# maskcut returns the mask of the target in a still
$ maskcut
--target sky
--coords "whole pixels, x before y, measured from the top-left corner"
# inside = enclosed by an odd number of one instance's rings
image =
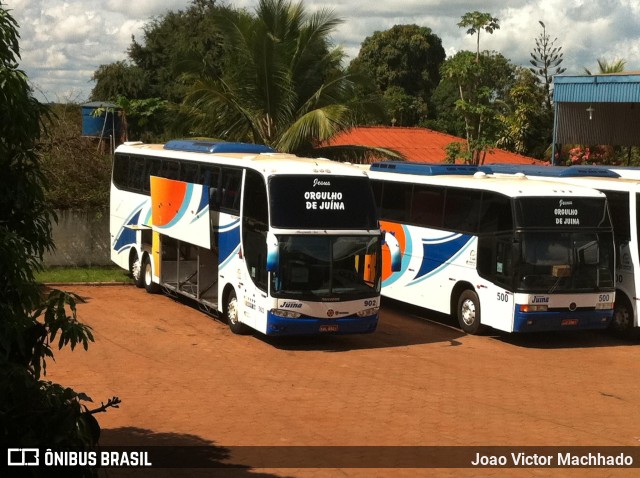
[[[584,68],[597,73],[599,58],[611,63],[624,59],[627,71],[640,71],[640,0],[398,0],[367,2],[363,0],[303,0],[308,12],[323,8],[333,10],[343,21],[331,37],[334,44],[343,48],[349,60],[356,57],[362,42],[376,31],[383,31],[397,24],[415,24],[428,27],[439,36],[448,57],[462,50],[476,51],[475,38],[457,25],[464,13],[474,11],[488,12],[499,20],[500,29],[491,34],[481,34],[480,49],[497,51],[517,65],[528,67],[531,53],[543,29],[538,21],[543,21],[552,40],[556,38],[555,46],[560,46],[564,55],[565,74],[584,74]],[[185,10],[192,0],[0,0],[0,5],[9,11],[19,24],[21,60],[20,67],[30,79],[36,98],[41,101],[82,103],[88,100],[94,84],[91,78],[98,66],[128,59],[127,52],[133,34],[138,42],[143,42],[143,28],[150,20],[170,11]],[[227,4],[253,10],[258,0],[225,0]]]

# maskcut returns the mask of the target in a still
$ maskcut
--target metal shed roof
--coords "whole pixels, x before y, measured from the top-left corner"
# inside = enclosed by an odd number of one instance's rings
[[[559,75],[554,77],[554,103],[555,107],[554,144],[618,145],[623,146],[640,146],[640,71],[632,73],[576,76],[568,75]]]
[[[634,103],[640,102],[640,73],[636,74],[618,74],[578,76],[559,75],[554,78],[554,102],[593,102]]]

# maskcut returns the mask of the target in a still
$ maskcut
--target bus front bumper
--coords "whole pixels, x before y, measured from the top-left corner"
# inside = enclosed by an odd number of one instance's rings
[[[525,332],[548,331],[602,329],[606,329],[609,325],[613,316],[613,310],[570,311],[563,312],[559,311],[537,312],[521,312],[517,306],[514,319],[514,332]]]
[[[378,314],[362,317],[349,317],[333,319],[307,317],[293,318],[287,318],[278,316],[268,311],[266,335],[273,336],[296,335],[351,334],[360,334],[371,333],[375,331],[378,323]]]

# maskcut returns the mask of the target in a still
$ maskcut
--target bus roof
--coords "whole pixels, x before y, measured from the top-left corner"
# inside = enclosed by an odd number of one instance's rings
[[[537,179],[551,181],[560,181],[567,184],[582,186],[601,190],[622,191],[636,190],[640,188],[640,168],[597,165],[561,167],[562,166],[533,166],[509,164],[503,165],[487,165],[480,168],[497,176],[503,175],[512,176],[516,174],[524,174],[532,179]]]
[[[370,166],[370,171],[381,171],[392,172],[402,174],[426,175],[430,176],[443,175],[466,175],[473,174],[479,171],[478,167],[470,165],[446,164],[418,163],[412,162],[387,161],[375,163]]]
[[[248,143],[232,142],[217,142],[197,140],[171,140],[164,145],[164,149],[178,151],[206,153],[248,153],[246,154],[272,153],[276,151],[272,148],[264,145]]]
[[[609,168],[597,166],[569,166],[571,167],[555,166],[527,165],[513,164],[488,164],[480,167],[479,170],[489,173],[504,173],[509,174],[522,173],[528,176],[560,177],[564,178],[573,177],[605,177],[616,178],[621,175]]]
[[[215,143],[208,141],[174,140],[164,144],[150,144],[139,142],[130,142],[122,144],[116,149],[116,153],[135,154],[165,158],[172,158],[203,163],[215,164],[250,168],[260,172],[266,176],[277,173],[308,174],[329,173],[333,174],[363,176],[367,174],[367,171],[347,163],[342,163],[323,158],[307,158],[285,153],[279,153],[266,146],[246,143]]]
[[[467,188],[496,192],[511,197],[521,197],[530,196],[539,197],[572,196],[603,197],[604,195],[595,188],[573,184],[563,183],[556,181],[545,181],[542,177],[535,180],[529,180],[527,176],[511,174],[500,175],[488,174],[483,171],[470,172],[463,174],[460,169],[457,174],[435,173],[404,173],[370,167],[369,176],[372,180],[381,179],[398,182]]]

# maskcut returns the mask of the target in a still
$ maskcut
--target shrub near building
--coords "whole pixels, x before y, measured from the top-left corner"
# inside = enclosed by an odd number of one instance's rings
[[[81,106],[73,104],[51,104],[52,116],[45,120],[44,130],[38,146],[42,154],[42,166],[48,185],[46,196],[54,209],[73,209],[99,211],[106,210],[108,206],[111,169],[111,157],[108,141],[101,143],[98,138],[81,137]]]

